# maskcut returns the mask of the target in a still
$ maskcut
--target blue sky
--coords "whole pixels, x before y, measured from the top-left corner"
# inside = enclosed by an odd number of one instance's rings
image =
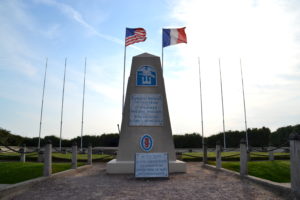
[[[145,52],[161,56],[161,28],[187,26],[188,45],[182,44],[165,48],[164,69],[165,81],[173,134],[200,132],[201,128],[197,56],[201,58],[204,116],[204,135],[210,135],[222,131],[222,120],[218,61],[220,57],[222,66],[226,130],[244,130],[243,108],[239,59],[242,58],[244,74],[248,127],[268,126],[273,130],[281,126],[298,124],[300,115],[300,74],[299,55],[300,45],[299,34],[300,4],[296,1],[268,0],[264,1],[248,0],[212,0],[208,1],[186,0],[119,1],[99,0],[80,1],[76,0],[63,1],[53,0],[1,0],[0,5],[0,111],[0,126],[20,135],[32,137],[38,136],[39,118],[41,103],[43,76],[46,56],[48,59],[48,70],[45,95],[42,135],[59,135],[60,113],[64,60],[67,56],[67,68],[63,125],[63,137],[70,138],[80,135],[81,112],[84,60],[87,56],[87,74],[84,134],[97,134],[117,132],[117,126],[121,120],[122,77],[125,27],[144,27],[147,32],[147,40],[127,48],[126,78],[130,69],[132,56]]]

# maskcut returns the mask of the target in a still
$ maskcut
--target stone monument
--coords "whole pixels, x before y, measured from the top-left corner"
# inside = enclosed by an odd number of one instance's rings
[[[167,153],[169,161],[169,172],[186,172],[186,167],[185,163],[176,159],[175,151],[170,121],[167,101],[165,88],[161,65],[160,61],[160,57],[146,53],[133,57],[130,75],[128,81],[126,96],[123,111],[118,151],[116,159],[112,160],[107,163],[107,173],[114,174],[134,174],[134,169],[135,153]]]

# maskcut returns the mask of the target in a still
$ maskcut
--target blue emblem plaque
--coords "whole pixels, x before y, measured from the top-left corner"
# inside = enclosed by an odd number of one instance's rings
[[[142,149],[143,150],[147,152],[148,152],[152,149],[153,145],[153,140],[151,136],[147,134],[146,134],[142,136],[140,140],[140,146]]]
[[[136,76],[136,85],[139,86],[156,86],[157,84],[157,73],[154,67],[146,65],[142,65],[137,69]]]

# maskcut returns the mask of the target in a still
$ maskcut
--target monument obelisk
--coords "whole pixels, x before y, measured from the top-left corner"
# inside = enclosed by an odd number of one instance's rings
[[[161,152],[168,153],[169,163],[169,172],[186,172],[186,167],[185,163],[176,159],[174,144],[172,134],[165,88],[161,65],[160,57],[145,53],[144,53],[133,57],[130,75],[128,81],[126,96],[123,111],[118,151],[116,159],[113,160],[107,163],[107,173],[116,174],[123,174],[134,173],[134,161],[136,153],[145,153],[149,152],[154,153],[159,153]]]

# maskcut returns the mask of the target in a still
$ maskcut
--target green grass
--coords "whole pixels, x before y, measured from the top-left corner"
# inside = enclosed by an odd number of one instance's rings
[[[39,177],[41,177],[43,173],[43,164],[41,163],[28,162],[24,163],[18,162],[0,162],[0,184],[12,184],[20,182]],[[71,163],[53,163],[52,166],[52,173],[55,173],[70,169],[71,167]],[[84,165],[84,163],[78,163],[78,167]]]
[[[282,161],[276,160],[278,161],[253,161],[248,162],[248,174],[257,177],[273,181],[275,182],[284,183],[290,182],[290,161]],[[222,167],[233,171],[239,172],[240,168],[240,163],[238,162],[222,162]],[[209,164],[215,165],[215,161],[209,161]]]
[[[61,153],[52,153],[52,155],[54,158],[58,158],[69,159],[71,160],[72,154],[70,153],[65,154]],[[88,159],[88,155],[86,154],[77,154],[77,159],[80,160],[86,160]],[[94,159],[101,159],[106,157],[109,155],[103,154],[104,155],[98,154],[93,154],[92,157]]]
[[[201,152],[189,152],[191,153],[186,153],[182,154],[181,159],[185,161],[202,161],[203,153]],[[239,152],[221,152],[222,160],[227,161],[239,161]],[[264,152],[252,152],[254,153],[250,153],[251,160],[268,160],[268,153]],[[275,160],[276,159],[285,160],[289,159],[289,153],[274,153]],[[215,152],[208,152],[208,160],[215,160],[216,154]],[[229,156],[231,157],[226,157]]]
[[[58,160],[65,161],[71,161],[72,154],[70,153],[62,154],[64,153],[52,153],[52,156],[55,161],[60,161]],[[20,154],[18,153],[0,153],[0,160],[20,160]],[[99,154],[93,154],[92,156],[93,160],[100,160],[107,161],[113,159],[113,156],[110,156],[106,154],[101,155]],[[29,153],[31,154],[26,154],[26,159],[28,159],[30,161],[36,161],[38,156],[38,154],[36,153]],[[87,161],[88,157],[87,159],[88,155],[86,154],[77,154],[77,159],[80,161]]]

